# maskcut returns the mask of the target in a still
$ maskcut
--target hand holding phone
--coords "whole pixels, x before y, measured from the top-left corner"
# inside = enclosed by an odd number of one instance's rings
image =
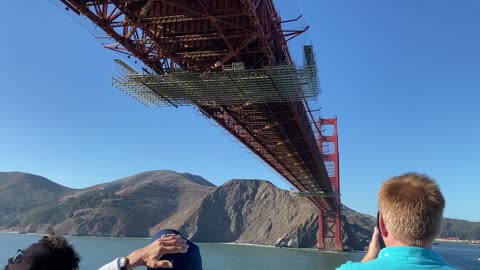
[[[378,228],[376,227],[374,227],[374,231],[372,235],[372,238],[368,247],[367,252],[361,262],[365,262],[376,259],[381,249],[379,240],[380,238],[380,233]]]

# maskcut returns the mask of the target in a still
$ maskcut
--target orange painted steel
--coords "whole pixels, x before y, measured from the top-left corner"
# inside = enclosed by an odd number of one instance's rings
[[[116,41],[109,49],[131,53],[159,74],[167,73],[176,65],[192,71],[208,71],[220,68],[223,64],[235,61],[242,61],[247,68],[255,68],[267,65],[290,64],[292,63],[280,25],[281,21],[275,10],[271,0],[254,1],[250,0],[174,0],[129,0],[106,0],[102,1],[62,0],[69,8],[87,17]]]
[[[321,249],[326,248],[332,250],[342,251],[341,216],[340,187],[339,153],[338,140],[337,118],[330,119],[318,119],[318,126],[319,130],[326,130],[327,125],[331,127],[332,135],[324,135],[318,138],[318,145],[320,150],[323,154],[325,162],[329,163],[329,178],[334,190],[334,193],[338,195],[334,197],[336,201],[337,208],[329,210],[320,209],[318,213],[319,219],[319,227],[317,241],[317,247]]]

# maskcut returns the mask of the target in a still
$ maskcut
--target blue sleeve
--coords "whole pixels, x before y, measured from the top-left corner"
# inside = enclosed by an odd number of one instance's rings
[[[347,262],[341,265],[340,267],[336,268],[336,270],[346,270],[355,269],[359,269],[359,265],[362,263],[357,262],[347,261]]]

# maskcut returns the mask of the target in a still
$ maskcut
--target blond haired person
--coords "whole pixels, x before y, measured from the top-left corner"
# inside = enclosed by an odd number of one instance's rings
[[[367,270],[372,269],[433,269],[450,270],[454,268],[447,264],[432,248],[433,241],[440,231],[445,200],[437,184],[428,176],[415,173],[407,173],[385,181],[380,188],[378,195],[379,221],[379,228],[375,227],[371,242],[367,253],[361,262],[355,263],[350,261],[337,268],[338,270],[359,269]],[[380,234],[384,241],[387,248],[380,249],[379,238]]]

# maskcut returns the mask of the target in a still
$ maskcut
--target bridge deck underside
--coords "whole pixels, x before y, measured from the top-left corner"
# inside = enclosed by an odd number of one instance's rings
[[[113,43],[104,46],[136,57],[146,65],[148,75],[166,76],[176,69],[199,74],[207,74],[222,71],[222,67],[241,61],[247,71],[282,65],[293,65],[281,26],[281,20],[274,7],[272,0],[59,0],[78,14],[84,15],[111,37]],[[332,193],[332,187],[305,108],[300,94],[298,99],[288,101],[280,100],[245,101],[229,103],[217,102],[210,103],[206,100],[192,100],[190,101],[217,122],[282,175],[300,191],[310,194]],[[327,210],[338,209],[334,198],[312,196],[308,198],[317,206]],[[150,86],[140,89],[146,95],[163,103],[162,93]],[[278,84],[274,90],[278,91]]]
[[[60,0],[77,12],[86,16],[113,38],[117,42],[106,46],[111,49],[131,53],[137,57],[158,74],[168,73],[172,67],[178,66],[191,71],[204,71],[219,68],[224,64],[239,61],[243,62],[247,68],[260,68],[264,65],[281,64],[290,64],[290,58],[280,26],[280,20],[274,8],[272,0],[255,1],[251,0],[119,0]]]

